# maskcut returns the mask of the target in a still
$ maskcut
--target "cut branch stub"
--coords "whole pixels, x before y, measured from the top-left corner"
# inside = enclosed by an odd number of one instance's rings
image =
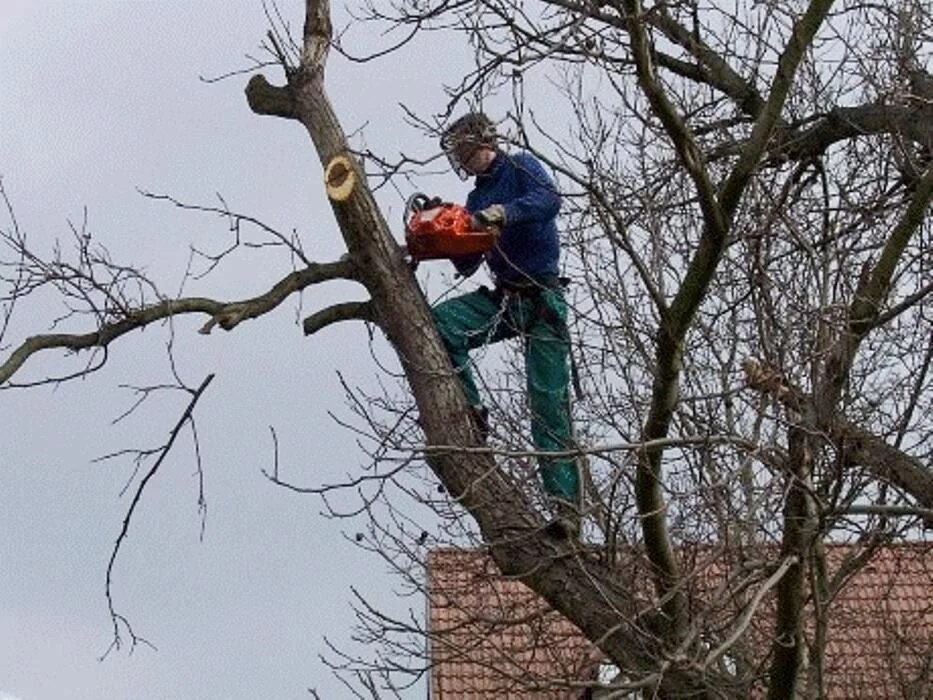
[[[353,164],[346,155],[339,155],[332,158],[326,166],[324,177],[328,196],[331,200],[341,202],[346,201],[353,192],[356,184],[357,176]]]
[[[293,119],[297,118],[295,102],[290,88],[273,86],[266,79],[262,74],[256,74],[249,80],[245,92],[249,106],[257,114]]]

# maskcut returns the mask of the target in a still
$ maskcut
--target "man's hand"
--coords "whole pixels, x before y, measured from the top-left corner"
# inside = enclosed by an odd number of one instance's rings
[[[476,221],[484,228],[491,226],[496,226],[500,228],[504,226],[506,222],[506,214],[505,207],[500,204],[495,204],[476,212],[472,215]]]
[[[474,213],[472,219],[473,230],[490,232],[497,236],[501,233],[502,228],[506,222],[506,214],[505,207],[500,204],[495,204]]]

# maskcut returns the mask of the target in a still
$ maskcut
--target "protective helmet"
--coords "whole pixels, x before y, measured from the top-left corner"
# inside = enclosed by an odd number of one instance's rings
[[[441,147],[455,172],[464,180],[469,176],[469,172],[465,169],[464,164],[470,160],[478,148],[496,148],[497,138],[495,125],[490,118],[481,112],[470,112],[460,117],[451,124],[443,133],[440,140]]]

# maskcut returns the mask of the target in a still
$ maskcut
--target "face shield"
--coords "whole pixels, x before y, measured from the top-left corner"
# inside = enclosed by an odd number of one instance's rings
[[[474,174],[469,167],[470,162],[473,158],[485,145],[479,142],[467,135],[461,135],[463,136],[450,138],[447,143],[442,143],[445,154],[454,172],[459,176],[461,180],[465,180]]]
[[[476,174],[470,163],[476,154],[484,148],[495,148],[496,140],[495,127],[487,117],[480,113],[470,113],[455,121],[441,137],[440,144],[452,168],[463,181]]]

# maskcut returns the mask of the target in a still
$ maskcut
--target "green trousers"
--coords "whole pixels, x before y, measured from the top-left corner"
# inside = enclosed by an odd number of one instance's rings
[[[478,407],[482,402],[470,368],[469,351],[485,345],[516,337],[523,336],[528,398],[531,412],[531,426],[533,442],[538,451],[561,451],[571,449],[573,444],[568,406],[569,369],[568,365],[569,341],[566,331],[566,303],[561,289],[545,289],[529,297],[507,293],[503,296],[483,288],[477,291],[450,299],[434,307],[433,312],[442,338],[454,365],[460,375],[469,403]],[[551,496],[578,503],[580,491],[580,478],[575,460],[539,458],[539,469],[545,492]]]

